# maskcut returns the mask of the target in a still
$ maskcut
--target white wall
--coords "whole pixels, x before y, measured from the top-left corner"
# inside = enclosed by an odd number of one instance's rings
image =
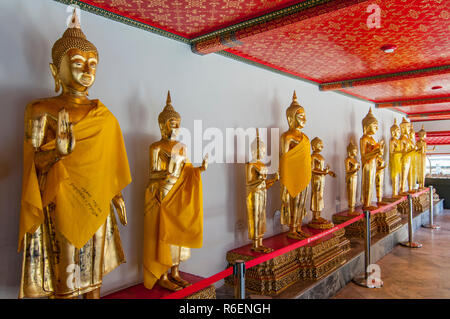
[[[216,127],[225,132],[225,128],[248,127],[278,127],[283,131],[287,129],[285,110],[290,105],[293,89],[297,90],[300,103],[305,107],[308,121],[305,132],[311,139],[318,135],[323,139],[325,147],[323,154],[330,166],[339,176],[335,179],[327,177],[323,217],[330,218],[333,213],[346,207],[344,176],[344,162],[348,142],[351,137],[357,142],[362,134],[361,121],[368,111],[370,105],[332,92],[320,92],[316,86],[286,77],[217,55],[200,56],[193,54],[187,45],[82,11],[82,27],[89,40],[98,47],[100,58],[96,82],[90,92],[91,98],[99,98],[117,117],[123,131],[133,178],[133,183],[125,189],[124,194],[127,205],[129,225],[120,229],[127,262],[105,277],[102,294],[142,281],[142,272],[143,202],[148,170],[148,147],[160,137],[156,119],[165,103],[166,92],[170,88],[174,107],[182,115],[182,125],[192,131],[195,119],[203,119],[203,128]],[[0,297],[13,299],[17,296],[20,277],[21,257],[16,251],[21,188],[23,121],[24,106],[32,99],[53,95],[53,85],[48,66],[52,44],[65,31],[66,6],[49,0],[17,0],[0,2],[0,40],[2,44],[0,64],[0,93],[2,104],[2,115],[0,119],[0,191],[2,210],[2,219],[0,225]],[[182,270],[207,277],[226,267],[225,255],[228,250],[248,242],[246,233],[245,180],[243,164],[212,164],[203,175],[205,220],[204,247],[193,251],[192,258],[182,266]],[[279,183],[269,190],[267,236],[280,231],[277,219],[272,218],[279,205]],[[384,137],[388,143],[390,126],[397,114],[387,110],[373,109],[380,123],[380,131],[377,138]],[[390,194],[390,182],[386,179],[386,192]]]

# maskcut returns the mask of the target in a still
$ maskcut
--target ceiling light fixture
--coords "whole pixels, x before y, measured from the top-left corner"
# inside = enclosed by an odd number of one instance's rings
[[[393,53],[397,48],[397,46],[390,44],[386,44],[388,45],[384,45],[380,48],[383,52],[388,53]]]

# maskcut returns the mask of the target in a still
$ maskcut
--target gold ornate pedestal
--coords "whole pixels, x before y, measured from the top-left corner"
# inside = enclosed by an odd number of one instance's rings
[[[419,213],[424,212],[424,211],[429,209],[430,205],[429,201],[430,195],[429,191],[426,192],[416,197],[413,197],[413,204],[414,212]]]
[[[360,219],[360,220],[352,224],[345,227],[345,236],[351,238],[364,238],[365,228],[365,223],[364,219]],[[340,224],[356,217],[358,215],[351,215],[348,210],[335,214],[332,216],[333,221],[336,225]],[[378,232],[378,225],[375,218],[371,218],[371,237],[375,236]],[[363,211],[361,206],[355,207],[355,214],[361,214]]]
[[[396,209],[399,214],[402,215],[408,214],[409,210],[409,205],[407,200],[405,200],[398,204],[397,203]],[[383,201],[389,203],[390,203],[394,202],[398,200],[398,198],[383,198]]]
[[[262,295],[273,296],[278,294],[296,282],[303,279],[316,280],[321,278],[346,262],[346,254],[350,249],[350,241],[344,237],[345,230],[341,230],[332,234],[326,236],[312,243],[289,252],[246,270],[245,278],[246,282],[246,290],[251,293]],[[229,266],[232,266],[236,260],[240,260],[249,261],[264,254],[255,252],[251,250],[251,245],[247,245],[228,252],[226,258]],[[265,246],[276,250],[297,242],[297,240],[287,238],[286,233],[283,233],[264,240]],[[322,231],[313,229],[303,226],[301,230],[314,236]],[[233,286],[233,275],[225,278],[225,284]]]
[[[377,213],[372,217],[374,218],[378,228],[378,233],[387,234],[391,233],[395,231],[400,228],[402,224],[401,217],[397,210],[397,207],[393,207],[393,208],[389,210],[384,212]]]
[[[350,241],[344,236],[345,232],[345,229],[340,229],[332,234],[332,236],[326,236],[309,245],[299,248],[300,275],[301,279],[312,280],[317,280],[322,278],[346,262],[347,253],[350,249]],[[311,233],[315,231],[307,227],[302,227],[304,231]]]

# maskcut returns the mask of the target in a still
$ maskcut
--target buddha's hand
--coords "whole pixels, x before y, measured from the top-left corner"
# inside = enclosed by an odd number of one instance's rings
[[[112,201],[114,206],[116,210],[120,221],[123,226],[127,225],[127,220],[125,204],[122,194],[121,193],[117,195],[112,199]]]
[[[202,165],[201,165],[200,169],[201,171],[205,171],[207,169],[208,165],[209,154],[206,154],[204,158],[203,159]]]
[[[70,154],[74,150],[75,144],[75,137],[73,133],[73,124],[69,120],[69,115],[67,111],[63,108],[58,114],[57,132],[56,141],[56,149],[58,154],[64,156]]]
[[[33,147],[37,149],[41,146],[44,140],[46,123],[47,123],[47,114],[44,114],[38,118],[33,120],[32,124],[31,141]]]

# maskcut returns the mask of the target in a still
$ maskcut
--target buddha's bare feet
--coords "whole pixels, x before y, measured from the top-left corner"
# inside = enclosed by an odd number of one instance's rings
[[[171,291],[178,291],[182,289],[183,289],[183,287],[169,280],[169,279],[166,273],[158,280],[158,284],[162,287]]]
[[[256,252],[264,253],[268,253],[273,251],[274,249],[268,247],[262,246],[258,246],[256,247],[252,247],[252,250]]]
[[[300,230],[300,231],[293,232],[289,232],[287,235],[288,238],[299,240],[302,240],[306,238],[311,237],[309,235],[304,232]]]
[[[169,279],[173,282],[180,286],[184,288],[191,285],[192,284],[182,278],[179,272],[178,266],[174,266],[176,267],[172,267],[172,268]]]

